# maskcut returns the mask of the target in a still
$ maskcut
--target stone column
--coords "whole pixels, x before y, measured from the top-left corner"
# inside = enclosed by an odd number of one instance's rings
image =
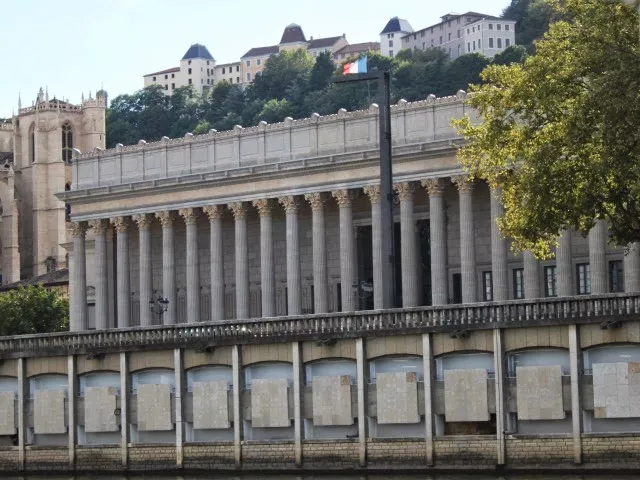
[[[298,199],[294,196],[279,197],[279,202],[283,205],[286,215],[286,251],[287,289],[288,315],[301,315],[301,280],[300,259],[299,240],[298,217]]]
[[[18,423],[17,427],[18,439],[18,458],[20,470],[25,470],[26,462],[26,449],[25,449],[27,438],[27,406],[26,402],[28,398],[28,391],[27,389],[29,381],[26,375],[26,358],[16,358],[17,368],[17,377],[18,393],[17,391],[18,403],[17,407],[18,413]]]
[[[248,251],[247,226],[247,205],[243,202],[230,203],[228,208],[232,211],[235,218],[235,267],[236,289],[236,319],[244,319],[249,318],[249,274]]]
[[[594,226],[590,231],[588,236],[589,246],[589,253],[591,285],[591,294],[603,294],[608,292],[608,284],[607,265],[605,253],[605,249],[607,240],[607,226],[605,220],[597,219]]]
[[[345,189],[332,192],[333,197],[335,198],[339,206],[340,242],[340,267],[342,312],[348,312],[355,311],[356,306],[353,288],[356,282],[355,267],[355,245],[353,221],[352,201],[355,197],[355,192]]]
[[[76,445],[76,417],[77,387],[77,378],[75,356],[70,354],[67,358],[67,376],[68,382],[67,403],[67,416],[68,438],[69,470],[73,470],[75,467]]]
[[[326,198],[323,193],[317,192],[304,195],[305,199],[310,203],[312,210],[313,262],[314,298],[314,313],[324,313],[328,312],[328,286],[327,265],[326,242],[326,233],[324,213],[324,206]]]
[[[117,320],[119,328],[126,328],[130,327],[130,281],[129,248],[129,232],[128,234],[129,221],[128,217],[117,217],[110,219],[115,228],[117,235],[116,253],[117,261]]]
[[[129,423],[128,405],[130,385],[129,366],[128,357],[126,352],[120,352],[119,358],[120,370],[120,390],[119,394],[120,404],[121,442],[120,440],[121,450],[121,464],[125,471],[128,467]]]
[[[221,205],[212,205],[203,208],[210,221],[210,268],[211,298],[210,302],[211,310],[211,320],[214,321],[224,320],[225,289],[224,272],[223,238],[222,231],[222,219],[224,212],[224,207]]]
[[[197,221],[197,210],[192,208],[180,209],[179,214],[183,217],[186,225],[186,273],[187,293],[186,297],[187,313],[187,323],[195,323],[200,321],[200,286],[198,256]]]
[[[580,392],[580,373],[582,370],[582,354],[580,346],[578,325],[568,325],[570,370],[572,423],[573,451],[574,453],[574,463],[578,464],[582,463],[582,445],[581,441],[582,419]]]
[[[152,312],[149,306],[152,299],[153,290],[152,281],[152,261],[151,238],[151,225],[152,219],[151,215],[146,214],[134,215],[133,220],[137,223],[139,232],[139,272],[140,304],[140,326],[151,326],[153,323]]]
[[[175,392],[174,396],[175,416],[176,446],[176,464],[177,468],[182,468],[184,461],[184,407],[183,396],[186,391],[183,352],[179,347],[174,350],[174,358]]]
[[[537,259],[531,251],[528,250],[523,252],[524,272],[524,290],[525,298],[528,299],[540,298],[540,267]]]
[[[505,401],[504,378],[503,368],[504,364],[504,351],[502,333],[501,329],[493,329],[493,336],[495,383],[496,418],[497,462],[498,465],[504,465],[506,461],[505,436]]]
[[[493,301],[504,301],[509,299],[508,265],[507,264],[508,246],[507,239],[503,237],[498,227],[497,221],[503,214],[503,206],[501,200],[501,191],[491,191],[491,236],[493,295]]]
[[[433,419],[433,405],[432,398],[433,392],[432,388],[433,382],[433,352],[431,344],[431,333],[422,334],[423,356],[423,365],[424,381],[423,385],[424,391],[425,432],[426,454],[426,464],[432,466],[434,462],[434,442]]]
[[[476,257],[475,250],[475,236],[473,210],[473,184],[466,175],[452,177],[452,181],[458,186],[459,196],[460,234],[461,268],[462,292],[462,299],[463,303],[472,303],[477,301]]]
[[[235,466],[237,469],[241,468],[242,458],[242,451],[241,436],[242,428],[241,405],[242,383],[241,378],[242,364],[240,354],[240,346],[236,344],[231,346],[232,358],[232,378],[233,390],[232,394],[233,412],[234,446],[234,452]]]
[[[410,182],[393,185],[398,195],[400,202],[401,254],[402,301],[403,307],[414,307],[419,304],[418,283],[416,232],[415,231],[414,208],[413,196],[414,185]]]
[[[160,221],[162,225],[162,245],[163,284],[162,294],[169,302],[167,310],[162,317],[164,325],[172,325],[176,323],[177,319],[176,273],[175,268],[175,245],[174,224],[175,216],[173,212],[169,211],[156,212],[156,216]]]
[[[373,265],[374,309],[379,309],[383,308],[384,302],[382,259],[381,228],[380,190],[379,185],[371,185],[364,188],[365,194],[369,197],[371,204],[372,234],[372,253]]]
[[[444,181],[438,178],[424,179],[421,184],[427,189],[429,195],[431,266],[432,300],[432,306],[443,305],[448,304],[447,251],[446,253],[447,236],[445,218],[445,210],[443,194],[444,192]]]
[[[88,329],[88,317],[86,291],[87,284],[86,279],[86,249],[85,245],[87,225],[85,222],[76,222],[71,225],[71,230],[73,238],[73,252],[74,262],[72,272],[70,278],[73,283],[73,289],[74,295],[71,299],[70,331],[82,331]]]
[[[565,230],[561,233],[556,251],[556,265],[557,295],[560,296],[570,296],[573,294],[572,279],[572,256],[571,237],[572,235],[570,230]]]
[[[301,408],[302,402],[302,364],[300,342],[292,342],[292,359],[293,381],[293,393],[294,415],[294,439],[295,461],[297,467],[302,467],[302,430],[303,420]]]
[[[104,220],[96,220],[89,222],[94,234],[94,257],[95,279],[95,326],[96,330],[104,330],[109,328],[108,284],[107,237],[108,222]]]
[[[356,374],[357,388],[357,407],[358,421],[359,465],[362,467],[366,466],[366,405],[367,401],[366,394],[366,378],[365,374],[366,368],[366,358],[364,348],[364,338],[356,338],[356,354],[357,370]]]
[[[272,203],[270,199],[260,199],[253,202],[254,206],[258,209],[260,217],[260,250],[261,284],[262,317],[273,317],[276,315],[275,276],[274,259],[273,236]]]
[[[624,272],[624,286],[625,292],[640,292],[640,242],[636,242],[628,245],[628,251],[625,252],[623,274]]]

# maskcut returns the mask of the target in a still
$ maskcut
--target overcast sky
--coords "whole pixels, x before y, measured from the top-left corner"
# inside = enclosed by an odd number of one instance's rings
[[[379,34],[390,17],[397,16],[407,19],[416,30],[438,22],[440,16],[452,11],[461,13],[471,10],[498,16],[510,0],[451,0],[447,2],[408,0],[397,2],[386,0],[246,0],[240,1],[202,0],[22,0],[2,2],[0,13],[2,20],[2,39],[0,43],[0,117],[8,117],[17,106],[18,92],[22,95],[23,106],[30,105],[40,87],[48,86],[50,95],[79,102],[81,95],[104,87],[112,98],[119,94],[132,92],[143,87],[142,74],[176,66],[190,45],[197,42],[205,44],[218,63],[237,61],[249,48],[277,44],[286,25],[290,23],[300,23],[306,36],[322,37],[346,34],[349,43],[379,41]]]

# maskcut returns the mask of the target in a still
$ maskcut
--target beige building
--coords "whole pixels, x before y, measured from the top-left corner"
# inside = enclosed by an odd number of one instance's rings
[[[393,57],[402,49],[402,37],[413,32],[413,28],[407,20],[396,17],[392,17],[388,22],[380,34],[380,50],[382,55]]]
[[[200,44],[192,44],[181,60],[179,66],[144,75],[144,86],[160,85],[167,95],[171,95],[176,88],[187,86],[192,86],[198,94],[202,94],[213,87],[217,82],[225,80],[231,83],[240,83],[239,76],[239,63],[226,64],[217,66],[215,60],[206,47]]]
[[[2,214],[0,226],[0,252],[2,284],[9,284],[28,278],[40,276],[66,267],[67,252],[64,247],[67,241],[65,204],[55,197],[55,193],[71,189],[72,178],[71,163],[74,150],[87,152],[105,148],[105,116],[106,94],[101,91],[76,105],[56,98],[51,98],[41,89],[32,105],[25,108],[19,103],[18,115],[14,116],[10,123],[0,124],[0,203]]]
[[[270,46],[252,48],[241,57],[242,81],[245,83],[250,83],[261,73],[269,57],[282,51],[288,51],[298,49],[306,49],[313,57],[317,57],[321,52],[327,52],[331,55],[348,44],[345,33],[341,36],[321,38],[314,39],[312,36],[307,40],[301,27],[296,24],[290,24],[285,28],[279,44]]]
[[[358,58],[362,54],[366,54],[369,52],[380,53],[380,42],[363,42],[365,43],[350,44],[345,46],[340,49],[335,51],[333,55],[334,63],[339,64],[351,58]]]
[[[440,48],[446,52],[450,58],[456,58],[462,54],[478,53],[488,57],[492,57],[515,43],[515,21],[475,12],[469,12],[462,14],[450,13],[441,17],[442,22],[402,36],[401,43],[401,49],[408,48],[414,50],[425,50],[429,48]]]

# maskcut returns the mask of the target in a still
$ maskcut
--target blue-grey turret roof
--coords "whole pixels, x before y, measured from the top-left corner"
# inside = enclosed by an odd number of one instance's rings
[[[392,33],[399,32],[413,32],[413,29],[407,20],[401,19],[396,16],[390,19],[383,30],[380,34]]]
[[[194,59],[198,58],[199,59],[214,60],[214,59],[208,50],[204,45],[198,44],[194,44],[190,46],[190,47],[182,58],[182,60]]]

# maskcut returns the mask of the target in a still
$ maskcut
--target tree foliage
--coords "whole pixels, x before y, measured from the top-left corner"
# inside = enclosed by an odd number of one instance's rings
[[[42,285],[23,287],[0,294],[0,336],[30,334],[57,332],[68,330],[69,322],[69,307],[68,300],[57,290],[48,291]]]
[[[535,41],[541,38],[548,28],[552,18],[553,10],[546,0],[512,0],[510,4],[503,10],[502,17],[506,19],[515,20],[515,36],[516,44],[524,46],[527,50],[532,51]]]
[[[597,217],[609,222],[612,240],[621,246],[640,240],[640,45],[638,37],[638,13],[622,3],[597,0],[555,0],[549,3],[563,19],[551,24],[549,31],[537,45],[536,52],[521,64],[488,67],[482,75],[486,85],[473,88],[468,103],[479,112],[480,124],[475,124],[468,118],[453,122],[469,143],[460,151],[462,165],[473,175],[486,179],[491,186],[502,189],[505,213],[500,222],[501,232],[513,238],[516,249],[531,249],[540,257],[548,256],[559,232],[566,228],[574,228],[586,235]]]
[[[336,113],[341,107],[350,110],[365,108],[377,100],[377,86],[375,82],[367,84],[335,84],[331,81],[340,74],[342,68],[336,68],[329,53],[322,53],[314,59],[304,50],[282,51],[268,60],[262,73],[245,89],[224,81],[217,84],[202,96],[197,96],[191,87],[182,87],[174,90],[172,96],[167,96],[160,85],[145,88],[130,95],[121,95],[113,100],[107,114],[107,147],[114,147],[117,143],[134,144],[141,139],[154,142],[164,136],[179,137],[188,132],[199,134],[215,129],[220,131],[231,129],[236,125],[255,125],[262,120],[272,123],[283,121],[285,117],[304,118],[315,112],[323,115]],[[403,98],[409,101],[424,99],[430,94],[438,96],[454,95],[459,89],[466,89],[471,82],[481,82],[480,73],[490,60],[477,54],[460,56],[452,62],[443,50],[435,48],[424,51],[402,50],[394,59],[368,52],[369,71],[388,69],[392,72],[392,101]]]

